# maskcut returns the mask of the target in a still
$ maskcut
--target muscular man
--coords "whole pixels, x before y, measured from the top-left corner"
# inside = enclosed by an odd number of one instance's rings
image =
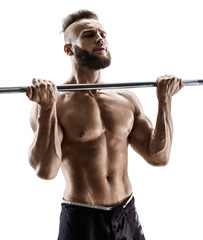
[[[56,86],[50,81],[39,79],[33,79],[33,86],[27,88],[27,95],[29,99],[35,102],[31,115],[31,125],[35,135],[29,154],[29,161],[39,177],[45,179],[53,179],[61,168],[66,181],[66,187],[63,199],[58,240],[101,240],[116,239],[139,240],[145,240],[134,204],[134,198],[132,194],[132,187],[127,173],[128,155],[128,144],[152,166],[163,166],[168,163],[172,141],[173,129],[171,115],[171,97],[182,88],[182,80],[172,76],[164,76],[157,79],[157,94],[159,106],[155,129],[144,113],[140,102],[132,92],[126,91],[99,90],[71,91],[59,95]],[[111,59],[105,32],[96,15],[90,11],[82,10],[68,16],[64,21],[63,28],[65,40],[64,52],[72,59],[72,73],[66,84],[101,83],[100,70],[110,65]]]

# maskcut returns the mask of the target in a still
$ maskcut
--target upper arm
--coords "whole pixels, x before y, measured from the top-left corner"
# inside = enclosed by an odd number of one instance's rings
[[[62,126],[59,120],[59,118],[57,122],[58,136],[58,145],[59,143],[58,147],[56,142],[56,145],[59,150],[59,153],[58,153],[60,156],[61,159],[61,145],[63,138],[63,131]]]
[[[129,142],[132,148],[140,155],[146,160],[148,161],[149,151],[149,145],[153,128],[152,122],[150,120],[144,113],[143,108],[140,102],[137,98],[135,98],[134,103],[135,108],[134,113],[134,122],[133,127],[129,135]]]

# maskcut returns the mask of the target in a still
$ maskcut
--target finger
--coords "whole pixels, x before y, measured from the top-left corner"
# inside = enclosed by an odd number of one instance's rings
[[[183,82],[181,78],[178,78],[179,82],[179,86],[181,90],[184,86]]]
[[[54,85],[51,81],[47,81],[46,83],[48,88],[52,88],[50,87],[54,88],[55,87],[55,83]]]
[[[33,86],[38,87],[39,87],[39,80],[35,78],[33,78],[32,83]]]
[[[166,78],[171,78],[172,79],[176,78],[175,75],[169,74],[165,75]]]
[[[47,80],[48,83],[52,85],[56,85],[50,80]]]
[[[39,87],[44,90],[45,89],[47,88],[47,84],[46,81],[39,79]]]
[[[26,91],[26,95],[31,101],[33,94],[32,88],[30,85],[29,87],[27,87]]]
[[[47,82],[51,85],[49,86],[53,88],[53,90],[57,90],[57,88],[55,84],[51,81],[49,81]]]
[[[169,75],[163,75],[159,77],[155,80],[158,82],[165,80],[168,80],[169,79]]]
[[[51,88],[54,89],[56,88],[55,84],[52,82],[48,80],[38,79],[38,81],[40,88],[44,89],[43,90],[48,88],[49,89],[51,90]]]
[[[48,88],[52,93],[57,92],[58,92],[58,90],[56,86],[52,81],[48,80],[46,82]]]

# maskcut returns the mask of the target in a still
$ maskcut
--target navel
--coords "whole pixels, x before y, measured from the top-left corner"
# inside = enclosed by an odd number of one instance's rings
[[[84,137],[85,133],[84,131],[81,131],[79,135],[80,138]]]
[[[106,179],[108,182],[111,180],[111,177],[108,175],[107,174]]]

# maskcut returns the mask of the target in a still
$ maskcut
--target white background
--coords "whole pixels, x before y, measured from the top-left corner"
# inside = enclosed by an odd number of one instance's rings
[[[107,32],[112,56],[112,65],[101,73],[104,82],[153,81],[159,76],[165,74],[173,74],[185,80],[203,78],[202,60],[203,52],[203,37],[202,28],[203,18],[201,0],[139,0],[114,1],[76,0],[72,1],[64,0],[1,0],[0,8],[0,86],[26,86],[30,84],[33,77],[49,79],[59,85],[67,80],[71,72],[71,66],[70,61],[63,51],[63,36],[60,32],[62,19],[69,13],[84,8],[95,11],[99,15],[100,20]],[[203,239],[202,225],[203,208],[202,204],[203,200],[202,190],[203,186],[203,138],[203,111],[202,107],[203,97],[203,87],[186,87],[178,94],[173,97],[172,110],[174,125],[174,138],[170,161],[166,167],[158,168],[149,166],[146,162],[129,148],[129,172],[136,200],[136,204],[145,235],[147,240],[199,240]],[[61,172],[54,180],[47,181],[37,178],[34,171],[28,163],[28,149],[33,139],[33,135],[29,123],[29,115],[32,104],[24,94],[0,94],[0,235],[0,239],[7,240],[15,239],[30,240],[57,240],[61,200],[65,185]],[[157,109],[156,88],[143,88],[134,90],[144,106],[145,112],[155,125]]]

